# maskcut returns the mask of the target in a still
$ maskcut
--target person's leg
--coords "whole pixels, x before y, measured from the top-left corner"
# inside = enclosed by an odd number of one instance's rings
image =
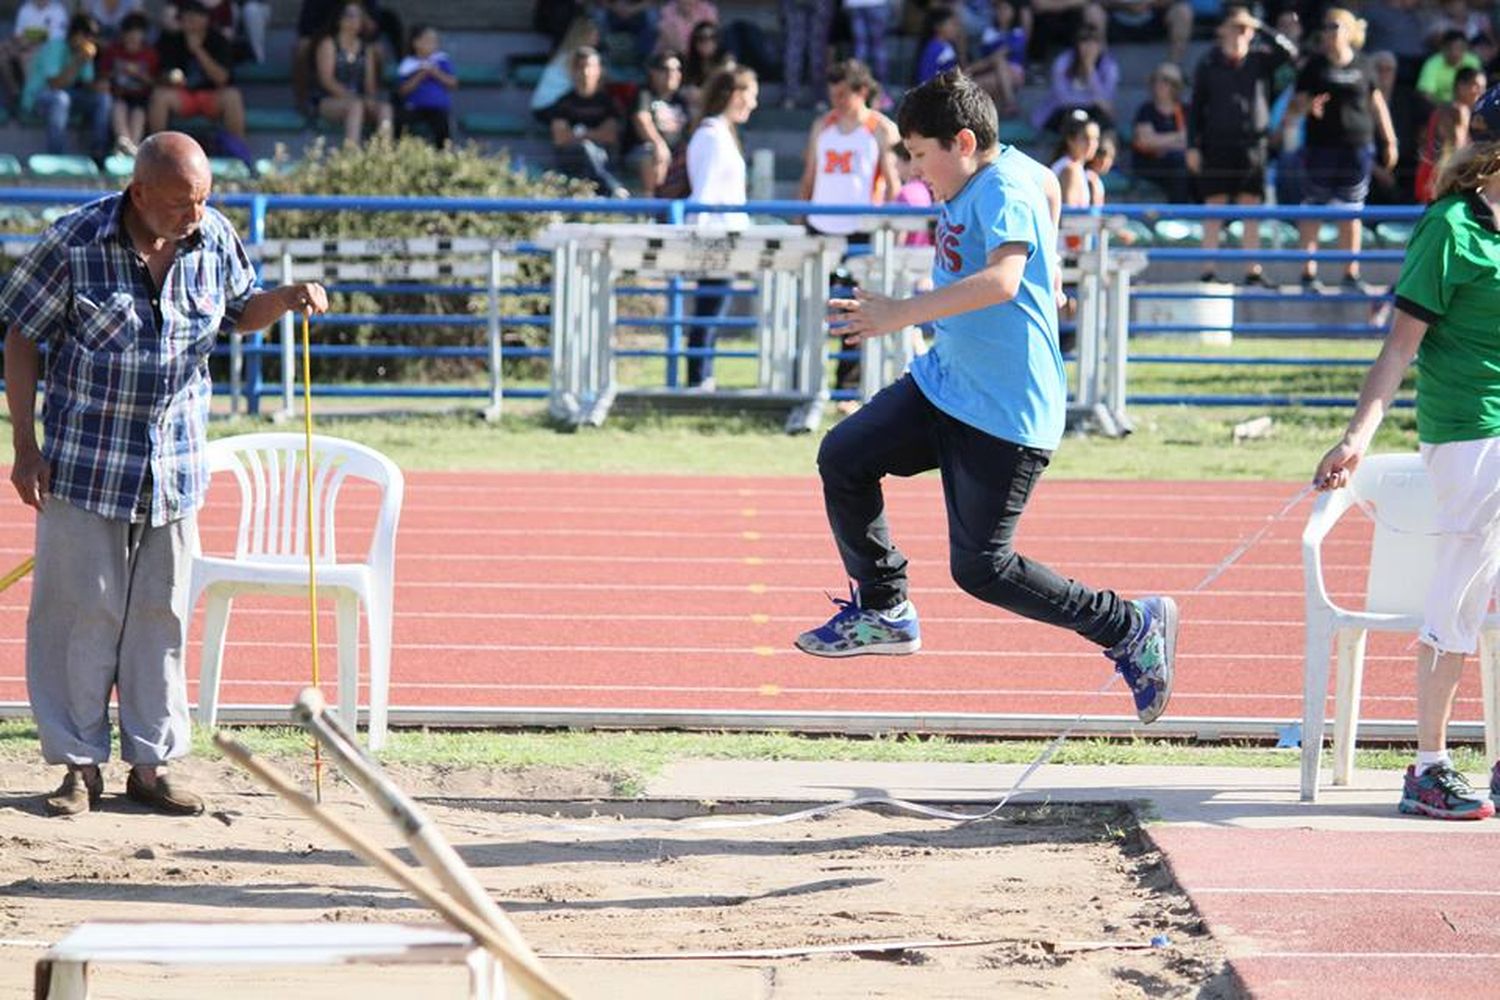
[[[68,149],[68,140],[67,131],[73,96],[67,91],[48,87],[37,98],[35,104],[36,111],[45,123],[45,148],[47,153],[57,155],[66,153]]]
[[[613,171],[608,150],[599,144],[589,140],[583,140],[579,145],[587,162],[589,174],[595,182],[600,194],[606,197],[616,196],[627,190]]]
[[[809,82],[817,93],[814,100],[815,105],[826,105],[826,94],[822,93],[827,76],[831,32],[834,15],[835,0],[813,0],[809,18]]]
[[[1254,218],[1246,218],[1242,220],[1243,234],[1242,246],[1244,249],[1255,250],[1260,248],[1260,222]],[[1263,276],[1263,266],[1259,260],[1250,260],[1246,266],[1246,278],[1258,282]],[[1264,198],[1258,194],[1242,193],[1235,199],[1239,205],[1258,206],[1262,204]]]
[[[1346,219],[1339,222],[1339,245],[1341,249],[1356,254],[1360,253],[1362,242],[1362,222],[1358,219]],[[1347,283],[1358,283],[1360,276],[1360,264],[1356,257],[1347,261],[1345,267],[1345,279]]]
[[[781,17],[784,36],[784,74],[783,106],[791,107],[800,101],[805,68],[806,52],[809,43],[810,13],[800,0],[781,0]]]
[[[935,468],[939,462],[932,431],[936,411],[908,374],[875,395],[864,407],[832,428],[821,444],[817,460],[829,524],[847,576],[857,584],[860,607],[878,611],[896,608],[908,599],[907,560],[891,540],[881,482],[886,475],[911,476]]]
[[[118,143],[122,140],[134,144],[138,144],[139,140],[134,137],[131,122],[133,110],[124,100],[115,101],[111,109],[110,125],[114,139]]]
[[[891,82],[887,38],[890,10],[888,6],[877,6],[863,11],[870,50],[870,66],[877,82],[881,83],[883,88],[888,87]]]
[[[1223,220],[1219,218],[1203,218],[1202,250],[1210,254],[1218,249]],[[1205,205],[1224,205],[1228,203],[1228,196],[1216,194],[1205,196],[1202,200]],[[1215,268],[1210,264],[1205,267],[1201,276],[1202,280],[1213,280],[1215,276]]]
[[[348,98],[343,101],[343,105],[341,119],[343,127],[345,144],[352,146],[357,146],[361,140],[364,122],[365,102],[359,98]]]
[[[109,93],[93,89],[82,89],[78,95],[87,114],[90,156],[100,161],[108,154],[111,143],[111,128],[113,101]]]
[[[872,43],[872,18],[875,8],[858,8],[847,11],[852,39],[853,57],[873,69],[874,59],[874,47]],[[883,79],[877,71],[876,80]]]
[[[152,93],[148,110],[148,129],[151,134],[165,130],[170,120],[171,115],[177,112],[181,105],[181,90],[175,87],[156,87]]]
[[[1418,716],[1418,751],[1422,753],[1444,753],[1447,749],[1447,730],[1466,655],[1461,652],[1439,652],[1426,643],[1419,643],[1416,663]]]
[[[143,139],[146,133],[147,110],[139,105],[133,107],[127,107],[127,130],[126,135],[133,146],[138,146]]]
[[[1015,532],[1027,501],[1050,460],[1049,453],[1004,441],[942,413],[936,419],[945,502],[947,506],[951,572],[955,582],[971,596],[1028,618],[1072,630],[1102,648],[1114,648],[1134,632],[1139,618],[1131,603],[1111,590],[1095,590],[1017,552],[1013,545]]]
[[[1171,4],[1165,12],[1165,18],[1169,43],[1169,61],[1179,65],[1183,64],[1191,38],[1194,17],[1191,3],[1178,1]]]
[[[720,292],[728,283],[714,279],[700,279],[694,301],[693,314],[696,319],[718,318],[728,299]],[[687,357],[687,388],[697,387],[713,377],[713,359],[712,355],[700,356]],[[717,326],[712,324],[696,324],[688,328],[686,346],[691,350],[712,350],[716,342]]]
[[[184,659],[188,623],[187,592],[195,519],[191,516],[153,527],[143,523],[131,525],[128,567],[128,597],[120,641],[118,685],[122,759],[139,768],[153,768],[190,752],[191,738]]]

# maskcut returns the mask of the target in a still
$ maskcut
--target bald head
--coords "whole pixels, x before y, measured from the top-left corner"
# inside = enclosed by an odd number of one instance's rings
[[[153,241],[178,241],[191,236],[201,221],[211,189],[212,177],[207,157],[201,147],[192,137],[180,132],[158,132],[145,139],[138,148],[128,194],[136,221]]]
[[[207,156],[197,141],[186,133],[165,131],[152,134],[139,145],[134,165],[132,182],[149,186],[184,180],[193,185],[211,183],[211,172]]]

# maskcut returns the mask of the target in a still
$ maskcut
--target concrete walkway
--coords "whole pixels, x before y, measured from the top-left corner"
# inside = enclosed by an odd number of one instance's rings
[[[1165,857],[1176,879],[1229,953],[1231,966],[1249,996],[1269,998],[1446,998],[1475,992],[1474,985],[1500,983],[1500,819],[1456,824],[1403,816],[1396,811],[1401,777],[1395,772],[1357,772],[1349,787],[1324,787],[1317,804],[1299,802],[1297,769],[1127,766],[1044,766],[1012,802],[1142,802],[1146,834]],[[647,785],[646,797],[658,799],[819,803],[859,796],[885,796],[921,802],[987,806],[1002,797],[1025,768],[1021,765],[704,761],[673,764]]]

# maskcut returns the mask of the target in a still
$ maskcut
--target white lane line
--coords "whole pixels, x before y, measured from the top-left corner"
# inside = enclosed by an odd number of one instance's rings
[[[1456,961],[1491,961],[1500,960],[1500,952],[1363,952],[1355,951],[1321,952],[1267,951],[1234,956],[1235,959],[1260,958],[1307,960],[1375,960],[1398,961],[1427,960]]]
[[[1358,896],[1363,895],[1493,897],[1500,897],[1500,890],[1442,888],[1424,889],[1400,887],[1354,888],[1332,887],[1319,887],[1309,888],[1209,887],[1190,889],[1189,895],[1211,894],[1216,895],[1319,895]]]

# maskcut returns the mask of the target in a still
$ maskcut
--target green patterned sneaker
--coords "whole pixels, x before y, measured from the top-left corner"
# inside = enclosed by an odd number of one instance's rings
[[[1489,818],[1495,814],[1495,806],[1473,789],[1464,775],[1448,764],[1438,764],[1429,767],[1418,776],[1415,766],[1408,766],[1404,779],[1403,794],[1397,808],[1401,813],[1422,815],[1445,820],[1476,820]]]
[[[1134,602],[1140,611],[1142,622],[1138,631],[1115,648],[1106,651],[1105,655],[1115,661],[1117,670],[1131,687],[1134,703],[1140,720],[1144,725],[1155,721],[1164,711],[1171,694],[1178,628],[1178,610],[1174,599],[1164,596],[1150,596]]]
[[[921,646],[918,618],[914,606],[908,601],[902,614],[892,618],[880,612],[863,608],[859,605],[857,591],[852,587],[849,601],[829,597],[840,610],[826,623],[815,629],[802,633],[795,641],[796,647],[813,655],[828,657],[842,657],[866,654],[902,655],[916,652]]]

